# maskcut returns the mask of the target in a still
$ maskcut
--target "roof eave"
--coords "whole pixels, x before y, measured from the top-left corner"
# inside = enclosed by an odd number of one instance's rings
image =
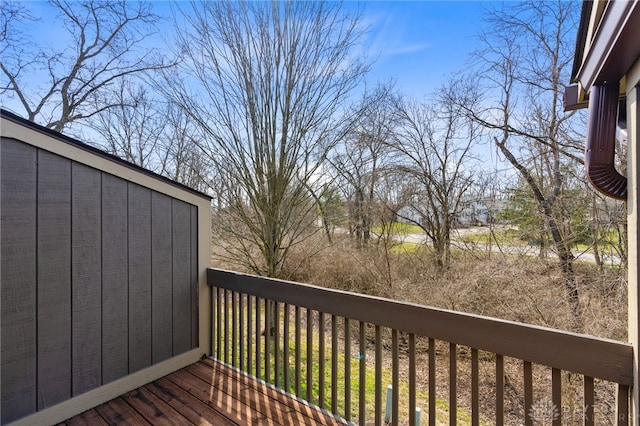
[[[640,27],[640,3],[635,1],[609,1],[589,47],[585,45],[586,52],[579,67],[575,79],[585,93],[589,92],[594,84],[606,84],[620,81],[640,55],[640,39],[637,32]]]
[[[211,196],[189,187],[183,184],[127,161],[93,146],[84,143],[78,140],[43,126],[37,124],[5,109],[0,109],[0,116],[4,119],[8,120],[51,137],[63,143],[71,145],[100,157],[147,175],[205,199],[212,200]]]

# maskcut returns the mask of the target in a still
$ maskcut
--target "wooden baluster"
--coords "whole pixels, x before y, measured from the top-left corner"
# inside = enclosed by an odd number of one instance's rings
[[[497,426],[504,426],[504,359],[502,355],[496,354],[496,405],[495,409],[496,417],[495,422]]]
[[[428,342],[429,372],[429,426],[435,426],[437,417],[436,412],[436,402],[437,398],[436,391],[436,360],[435,343],[435,339],[429,337]]]
[[[479,426],[479,362],[478,349],[472,347],[471,352],[471,394],[472,422],[472,426]]]
[[[260,309],[262,301],[261,298],[257,297],[255,305],[256,306],[255,313],[256,324],[255,333],[255,376],[260,378],[261,372],[261,313],[261,309]]]
[[[586,376],[584,378],[584,393],[583,397],[584,407],[584,416],[585,414],[584,423],[585,426],[590,426],[594,425],[594,414],[595,416],[594,407],[595,396],[594,387],[594,378]]]
[[[409,426],[417,426],[415,412],[416,414],[416,353],[415,334],[408,334],[408,357],[409,365],[408,363],[409,385]]]
[[[377,325],[375,327],[375,382],[374,386],[375,390],[374,396],[375,422],[376,426],[382,426],[382,412],[384,409],[382,403],[382,348],[381,327]]]
[[[307,357],[306,392],[306,397],[307,401],[312,402],[312,394],[313,374],[312,376],[313,368],[313,313],[311,309],[307,309]]]
[[[359,322],[359,419],[358,424],[364,426],[366,423],[366,347],[365,324],[364,322]]]
[[[239,350],[239,367],[241,371],[245,371],[245,340],[244,336],[245,332],[245,305],[244,301],[247,296],[243,294],[239,294],[239,328],[238,332]]]
[[[399,425],[399,350],[399,345],[398,330],[392,328],[392,400],[392,425],[397,426]],[[415,415],[415,413],[410,413],[410,416]]]
[[[263,334],[264,336],[264,372],[265,370],[264,380],[267,382],[271,382],[271,353],[272,335],[271,337],[272,329],[273,307],[273,301],[265,299],[264,303],[265,307],[265,318]]]
[[[562,426],[562,377],[560,369],[552,368],[552,400],[553,408],[557,410],[557,416],[554,416],[552,422],[552,426]],[[593,408],[593,403],[589,404],[586,404],[585,407],[588,411],[589,405]],[[586,378],[585,376],[585,391],[586,389]],[[586,398],[586,391],[585,396]]]
[[[222,322],[221,318],[222,314],[221,293],[223,291],[219,288],[216,288],[215,294],[216,302],[216,327],[215,325],[216,333],[216,349],[215,358],[219,360],[221,359],[222,343],[222,337],[221,339],[222,331]]]
[[[344,325],[345,363],[344,367],[345,373],[344,379],[345,395],[344,394],[345,411],[343,416],[347,421],[351,421],[351,338],[350,321],[348,318],[344,318]]]
[[[525,426],[533,426],[533,420],[531,416],[531,409],[533,402],[533,390],[532,367],[532,363],[528,361],[523,361],[524,397],[524,406]]]
[[[301,309],[299,306],[295,306],[295,335],[294,339],[295,347],[295,362],[294,360],[295,368],[294,374],[295,388],[295,392],[296,396],[301,397]]]
[[[318,365],[319,373],[318,388],[319,392],[318,397],[318,405],[320,408],[324,408],[325,386],[325,312],[319,312],[319,319],[318,323],[319,333],[319,344]]]
[[[217,347],[217,337],[218,333],[217,314],[218,308],[217,303],[217,299],[218,287],[211,287],[211,308],[210,323],[212,327],[211,334],[211,338],[210,353],[212,357],[216,357]]]
[[[275,324],[274,325],[274,330],[273,337],[274,343],[273,347],[274,355],[274,380],[273,382],[276,387],[280,387],[280,370],[281,366],[280,353],[280,334],[281,336],[280,327],[280,303],[274,300],[273,305],[274,310],[273,315]]]
[[[338,336],[337,319],[336,315],[331,315],[331,363],[331,413],[338,414],[338,366]]]
[[[457,345],[454,343],[449,343],[449,359],[450,363],[449,368],[449,381],[450,385],[449,390],[449,421],[450,425],[457,425]]]
[[[229,344],[228,346],[230,336],[229,329],[229,323],[230,325],[229,316],[229,292],[231,291],[224,289],[224,319],[223,317],[224,324],[224,355],[223,359],[225,363],[229,363]]]
[[[253,330],[253,302],[255,298],[254,296],[247,295],[247,372],[252,375],[253,365],[253,356],[252,352],[253,346],[253,341],[254,337],[252,332]]]
[[[283,340],[284,354],[283,352],[284,361],[283,365],[284,373],[284,388],[287,392],[291,392],[290,385],[290,373],[289,375],[290,357],[290,306],[287,302],[284,305],[283,321],[284,320]]]
[[[234,367],[237,367],[237,351],[238,347],[237,340],[237,306],[236,302],[238,293],[234,291],[231,291],[231,312],[232,318],[231,322],[232,326],[231,337],[231,362]]]

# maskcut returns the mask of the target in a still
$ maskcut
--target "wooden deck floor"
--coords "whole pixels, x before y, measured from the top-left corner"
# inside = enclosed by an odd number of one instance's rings
[[[284,425],[344,425],[345,423],[313,407],[302,403],[256,380],[246,376],[216,361],[205,359],[110,401],[66,421],[61,425],[193,425]]]

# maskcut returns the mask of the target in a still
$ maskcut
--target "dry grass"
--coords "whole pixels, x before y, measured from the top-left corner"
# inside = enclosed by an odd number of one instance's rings
[[[343,290],[396,299],[447,309],[455,310],[566,330],[570,330],[572,322],[571,312],[564,292],[563,281],[556,260],[510,255],[506,257],[495,253],[489,257],[457,251],[449,269],[438,268],[426,251],[401,254],[389,253],[374,244],[369,249],[356,250],[346,237],[318,251],[318,241],[313,247],[314,255],[310,257],[303,247],[293,253],[285,269],[287,279]],[[601,272],[593,265],[586,263],[575,263],[583,315],[584,333],[619,340],[626,340],[627,319],[626,270],[612,269]]]

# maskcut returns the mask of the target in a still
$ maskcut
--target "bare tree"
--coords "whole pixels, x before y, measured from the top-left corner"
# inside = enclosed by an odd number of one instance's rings
[[[130,162],[167,177],[199,191],[216,194],[220,186],[215,181],[216,175],[207,158],[195,142],[199,137],[198,128],[182,110],[154,93],[151,86],[126,79],[118,83],[117,90],[112,96],[118,101],[116,105],[91,118],[88,123],[100,138],[93,142],[106,151]]]
[[[337,2],[279,2],[212,2],[192,3],[189,12],[182,15],[184,26],[179,28],[178,48],[185,58],[181,63],[181,74],[167,74],[164,86],[167,93],[200,128],[204,137],[196,142],[220,172],[227,186],[221,204],[229,219],[225,227],[227,260],[247,267],[261,275],[281,277],[291,247],[301,242],[308,234],[317,216],[308,188],[328,152],[345,133],[354,119],[346,107],[347,97],[360,82],[367,68],[353,56],[353,50],[362,38],[358,16],[348,16]]]
[[[503,170],[496,169],[492,170],[485,169],[474,175],[474,181],[468,193],[469,195],[467,199],[472,203],[478,203],[485,211],[484,223],[488,226],[488,233],[485,250],[489,258],[495,249],[504,255],[505,253],[500,240],[496,234],[496,224],[505,204],[507,190],[504,185],[508,179]]]
[[[162,111],[162,104],[151,97],[144,87],[129,80],[121,80],[114,89],[113,98],[115,102],[115,106],[96,115],[92,121],[92,127],[102,137],[105,150],[128,161],[148,169],[161,172],[161,165],[164,154],[160,152],[160,143],[166,124],[166,119]]]
[[[333,243],[333,236],[335,229],[338,225],[342,225],[345,220],[345,215],[343,211],[342,199],[338,187],[330,183],[326,182],[321,184],[316,183],[308,188],[310,195],[313,199],[322,223],[322,227],[329,243]]]
[[[68,41],[60,47],[50,45],[47,40],[32,40],[25,36],[36,32],[26,31],[25,24],[34,25],[36,21],[23,6],[3,1],[2,12],[2,54],[0,58],[0,69],[3,77],[2,90],[7,97],[3,104],[9,101],[20,107],[28,119],[60,131],[71,123],[87,118],[118,105],[118,97],[112,98],[113,85],[119,80],[127,76],[135,76],[167,66],[154,49],[142,48],[145,41],[152,33],[158,18],[151,12],[150,5],[142,2],[111,1],[99,1],[77,2],[61,0],[52,0],[50,4],[57,15]],[[25,35],[21,42],[15,43],[16,34]]]
[[[223,186],[214,167],[211,163],[207,154],[203,152],[198,143],[202,136],[201,130],[179,106],[165,100],[161,116],[164,121],[164,133],[159,137],[158,154],[161,158],[161,169],[160,173],[191,188],[211,194],[218,203],[221,196],[217,195],[221,192]]]
[[[395,97],[393,84],[381,84],[371,93],[364,93],[358,108],[361,112],[361,117],[330,157],[330,161],[339,178],[348,208],[349,222],[349,232],[355,241],[358,248],[362,248],[368,244],[371,238],[371,231],[380,211],[376,194],[377,184],[388,167],[389,147],[394,136],[393,129],[393,122],[394,118],[392,106]]]
[[[573,266],[574,256],[571,251],[571,242],[563,227],[563,213],[559,202],[566,187],[564,176],[566,162],[581,162],[582,143],[580,135],[575,132],[574,112],[563,112],[562,101],[564,82],[568,82],[574,43],[573,37],[579,10],[576,2],[557,1],[549,2],[526,2],[509,5],[507,9],[492,9],[487,13],[490,31],[481,35],[484,48],[475,55],[480,69],[476,79],[486,92],[483,99],[460,98],[458,104],[474,121],[495,132],[493,139],[500,153],[509,161],[529,187],[538,206],[546,228],[551,236],[564,278],[564,285],[577,330],[581,327],[581,313],[578,290]]]
[[[27,23],[31,24],[36,20],[27,8],[23,2],[4,1],[0,10],[0,66],[4,69],[4,63],[7,62],[14,64],[16,76],[21,73],[22,68],[29,67],[36,58],[34,57],[26,58],[19,53],[29,48],[28,37],[25,29],[22,28],[22,24]],[[0,94],[6,94],[11,88],[11,81],[3,72],[1,81]]]
[[[454,103],[450,102],[450,91],[456,89],[453,84],[442,89],[436,102],[432,104],[414,101],[405,101],[397,105],[397,112],[400,121],[398,125],[397,140],[395,144],[397,168],[405,174],[410,185],[405,192],[405,208],[410,210],[403,217],[421,227],[432,244],[437,265],[448,266],[450,261],[450,238],[453,222],[460,209],[464,194],[469,188],[472,182],[473,173],[471,149],[474,144],[479,143],[480,133],[478,126],[459,112]]]
[[[626,270],[628,263],[628,252],[627,243],[628,239],[626,218],[627,218],[626,204],[612,199],[591,188],[589,191],[585,191],[590,201],[590,208],[588,220],[591,242],[591,247],[593,251],[596,264],[601,271],[604,272],[604,267],[607,257],[611,264],[619,265]]]

